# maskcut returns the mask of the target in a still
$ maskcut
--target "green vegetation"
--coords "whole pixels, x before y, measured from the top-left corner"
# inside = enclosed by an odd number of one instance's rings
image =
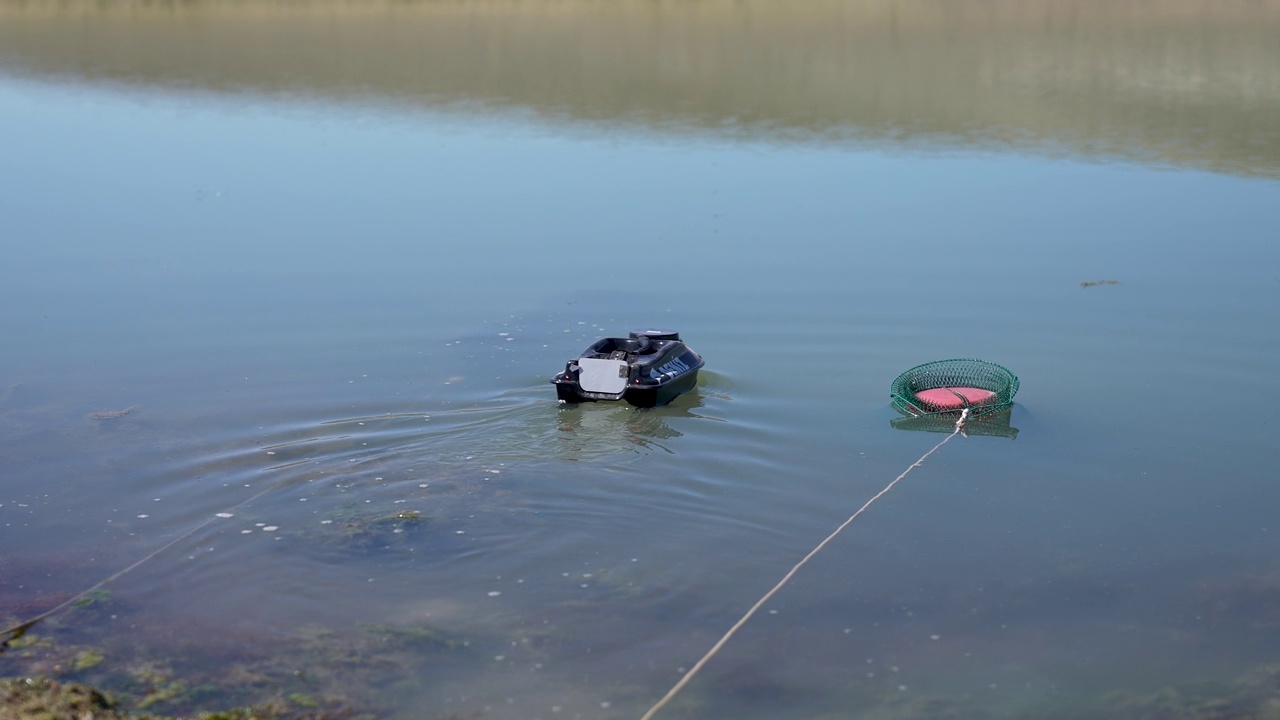
[[[1280,665],[1264,666],[1232,682],[1174,686],[1147,693],[1114,693],[1090,700],[1064,700],[1046,709],[1031,709],[1004,715],[1015,720],[1068,720],[1085,717],[1097,720],[1275,720],[1280,717]],[[178,716],[162,716],[125,710],[125,703],[89,685],[43,678],[0,678],[0,720],[206,720],[368,720],[374,717],[331,706],[307,693],[298,692],[258,705]],[[985,715],[972,701],[929,698],[886,699],[868,708],[864,717],[880,720],[954,720]]]
[[[370,513],[358,504],[352,503],[332,519],[332,523],[321,527],[334,528],[322,536],[323,540],[352,549],[366,549],[386,546],[405,540],[414,531],[422,528],[427,521],[418,510],[405,510],[382,514]]]
[[[98,604],[107,603],[110,599],[110,591],[100,588],[86,593],[72,604],[73,607],[79,608],[83,608]]]
[[[68,632],[54,620],[40,633],[30,633],[12,642],[0,659],[0,673],[23,675],[3,682],[0,720],[83,718],[187,718],[205,720],[313,720],[373,718],[380,709],[398,702],[395,689],[435,657],[446,663],[453,654],[469,652],[469,640],[423,624],[370,623],[345,631],[322,628],[301,628],[292,637],[280,636],[274,653],[234,652],[211,661],[203,652],[167,658],[105,628],[104,647],[59,642],[58,638]],[[177,640],[186,649],[191,638]]]
[[[114,710],[114,704],[106,695],[90,687],[73,683],[65,684],[49,679],[9,678],[0,680],[0,720],[62,720],[69,717],[78,720],[102,720],[127,717]]]
[[[1080,717],[1105,720],[1280,720],[1280,665],[1269,665],[1260,668],[1232,682],[1199,684],[1167,687],[1150,693],[1119,692],[1110,694],[1090,706],[1067,709],[1059,708],[1035,716],[1028,720],[1067,720]]]
[[[104,656],[96,650],[90,649],[77,653],[72,664],[72,669],[77,672],[89,669],[96,666],[104,661]]]
[[[202,712],[186,716],[164,716],[132,712],[122,709],[120,703],[111,696],[90,686],[78,683],[66,683],[46,678],[0,678],[0,720],[309,720],[358,720],[359,716],[345,711],[337,713],[308,708],[308,712],[300,714],[279,703],[273,703],[214,712]]]

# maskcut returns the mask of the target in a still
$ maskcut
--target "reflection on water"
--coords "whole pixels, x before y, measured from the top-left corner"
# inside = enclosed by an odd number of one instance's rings
[[[1010,425],[1013,410],[1012,406],[997,412],[968,420],[962,431],[966,436],[996,436],[1016,439],[1019,429]],[[904,415],[889,422],[892,427],[900,430],[941,433],[949,433],[954,431],[957,414],[948,414],[919,416],[902,413]]]
[[[644,1],[478,0],[471,2],[331,0],[291,3],[215,0],[163,3],[130,0],[109,3],[65,2],[5,3],[0,9],[0,66],[5,72],[227,92],[250,91],[357,103],[492,106],[531,110],[546,118],[599,122],[625,121],[660,129],[794,140],[853,138],[878,142],[1007,146],[1114,156],[1246,174],[1280,176],[1280,43],[1280,3],[1201,0],[1065,0],[1054,2],[979,0],[880,2],[873,0],[815,0],[800,4],[761,0]]]
[[[723,392],[723,378],[713,373],[702,372],[700,378],[700,385],[678,397],[668,405],[655,408],[637,408],[612,402],[561,404],[559,416],[559,431],[563,458],[571,460],[584,459],[621,451],[642,452],[656,449],[669,453],[674,453],[663,441],[684,436],[669,422],[673,418],[713,419],[704,414],[703,394],[713,394],[722,399],[729,399]]]
[[[644,413],[632,408],[620,407],[614,404],[596,405],[589,403],[562,407],[559,428],[566,447],[573,456],[586,452],[613,452],[629,447],[666,449],[661,445],[662,440],[682,436],[679,432],[667,425],[659,413]]]

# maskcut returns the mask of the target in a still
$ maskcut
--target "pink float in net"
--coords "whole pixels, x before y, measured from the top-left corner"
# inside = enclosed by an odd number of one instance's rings
[[[979,388],[967,387],[940,387],[915,392],[916,398],[938,410],[957,410],[978,405],[983,405],[996,396],[995,392]]]

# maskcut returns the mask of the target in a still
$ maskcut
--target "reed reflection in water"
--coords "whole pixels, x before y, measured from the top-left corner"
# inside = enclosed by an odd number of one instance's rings
[[[1197,0],[920,1],[820,0],[798,3],[757,0],[648,1],[478,0],[473,2],[317,0],[296,3],[219,0],[25,3],[0,6],[0,66],[5,72],[176,87],[436,107],[460,104],[530,110],[550,120],[626,122],[665,130],[767,138],[872,140],[951,146],[976,144],[1108,156],[1270,177],[1280,176],[1280,3]]]

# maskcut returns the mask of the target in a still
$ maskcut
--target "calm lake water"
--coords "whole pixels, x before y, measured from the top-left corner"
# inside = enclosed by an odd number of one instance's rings
[[[389,718],[637,718],[805,553],[945,435],[895,429],[887,388],[897,373],[929,360],[978,356],[1007,366],[1022,379],[1007,436],[956,437],[849,528],[727,645],[662,718],[1130,717],[1160,687],[1225,687],[1276,660],[1280,637],[1280,487],[1274,465],[1280,346],[1280,4],[1273,2],[777,2],[237,1],[22,2],[0,7],[0,619],[5,626],[46,610],[172,543],[80,605],[42,622],[0,658],[0,675],[44,674],[101,685],[167,715],[282,698],[295,709],[345,704]],[[549,378],[594,339],[652,325],[675,328],[707,361],[696,390],[663,409],[558,405]]]

